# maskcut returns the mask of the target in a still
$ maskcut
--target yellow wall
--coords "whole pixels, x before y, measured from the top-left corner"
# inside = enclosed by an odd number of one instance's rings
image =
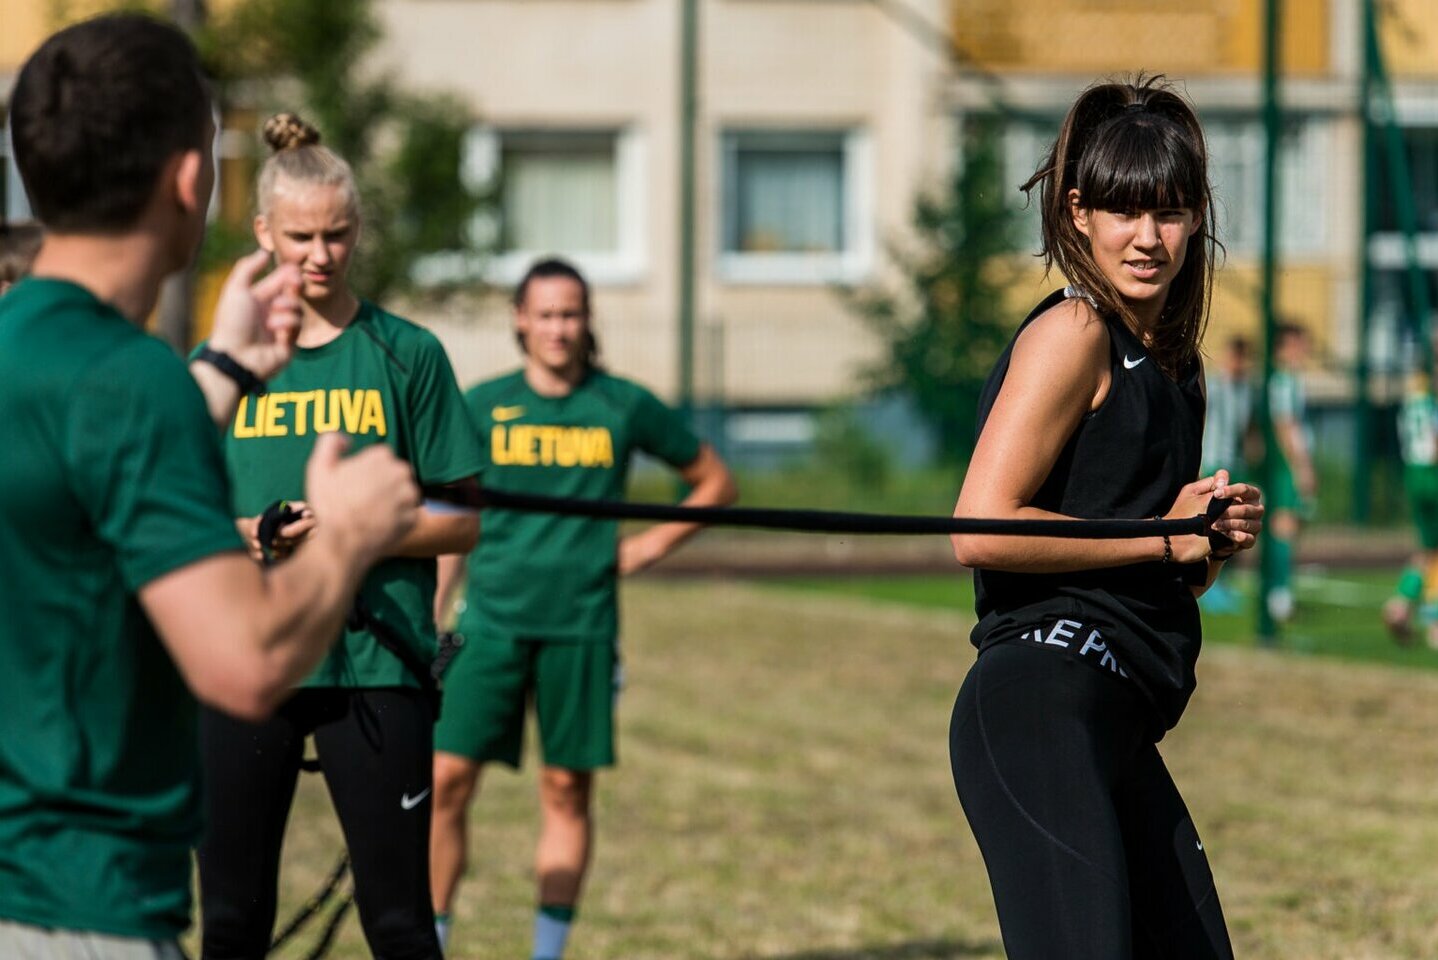
[[[1386,60],[1393,77],[1438,77],[1438,0],[1388,0],[1392,12],[1380,20],[1380,35]]]
[[[1177,75],[1256,72],[1261,67],[1262,0],[1034,0],[1022,4],[1007,0],[952,0],[951,13],[956,43],[961,53],[992,69],[1045,72],[1126,73],[1140,69]],[[1295,73],[1322,73],[1330,67],[1328,0],[1288,0],[1284,5],[1283,56],[1286,70]],[[1430,3],[1434,0],[1408,0],[1416,4]]]
[[[61,26],[120,6],[133,7],[141,4],[134,1],[123,3],[118,0],[0,0],[0,73],[16,73],[24,61],[44,39]],[[157,7],[159,0],[154,0],[144,6]]]
[[[27,56],[49,32],[49,22],[47,6],[42,0],[0,0],[0,74],[10,74],[16,72]]]
[[[16,73],[27,57],[54,31],[67,24],[114,9],[141,7],[163,12],[167,5],[163,0],[0,0],[0,75]],[[228,8],[239,0],[211,0],[209,7],[211,11]]]

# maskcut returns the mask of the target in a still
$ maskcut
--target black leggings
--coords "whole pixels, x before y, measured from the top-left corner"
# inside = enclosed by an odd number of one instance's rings
[[[988,868],[1006,952],[1010,960],[1211,960],[1234,956],[1201,840],[1148,731],[1153,711],[1130,680],[1068,654],[1015,641],[990,647],[980,655],[958,694],[950,732],[951,761],[957,791]]]
[[[202,715],[201,728],[207,828],[198,851],[203,928],[203,956],[209,960],[260,960],[267,951],[275,922],[280,850],[307,734],[313,733],[326,782],[344,834],[351,861],[358,912],[370,950],[379,960],[437,960],[441,955],[435,935],[429,890],[428,849],[431,809],[433,716],[420,691],[402,688],[352,689],[301,689],[268,721],[253,725],[207,709]]]

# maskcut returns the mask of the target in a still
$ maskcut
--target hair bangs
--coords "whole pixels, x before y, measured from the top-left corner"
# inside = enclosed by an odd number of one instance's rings
[[[1081,161],[1077,179],[1081,205],[1088,209],[1114,211],[1134,211],[1191,208],[1202,210],[1207,190],[1207,177],[1202,156],[1197,154],[1179,126],[1166,118],[1152,113],[1134,113],[1116,117],[1100,131]]]

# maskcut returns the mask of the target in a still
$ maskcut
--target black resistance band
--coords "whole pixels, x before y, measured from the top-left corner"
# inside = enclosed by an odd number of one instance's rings
[[[1143,537],[1197,535],[1218,537],[1221,544],[1231,546],[1229,539],[1212,531],[1212,525],[1233,501],[1214,497],[1203,515],[1179,519],[1067,519],[1063,520],[960,518],[767,508],[702,507],[600,500],[584,500],[508,492],[470,485],[425,487],[425,498],[474,509],[491,508],[607,519],[691,522],[712,525],[837,534],[882,535],[982,534],[1087,539],[1123,539]]]

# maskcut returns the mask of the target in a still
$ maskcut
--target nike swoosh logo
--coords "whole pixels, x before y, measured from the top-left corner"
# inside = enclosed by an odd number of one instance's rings
[[[1124,361],[1125,368],[1130,370],[1136,368],[1145,361],[1148,357],[1141,357],[1136,360],[1130,360],[1125,354]]]
[[[1201,852],[1205,849],[1201,841],[1196,841],[1197,850]]]
[[[432,788],[427,788],[416,796],[412,798],[406,793],[403,794],[401,800],[401,806],[403,810],[411,810],[424,800],[430,793]]]
[[[523,415],[525,411],[524,406],[497,406],[492,409],[492,418],[498,422],[504,422],[515,419]]]

